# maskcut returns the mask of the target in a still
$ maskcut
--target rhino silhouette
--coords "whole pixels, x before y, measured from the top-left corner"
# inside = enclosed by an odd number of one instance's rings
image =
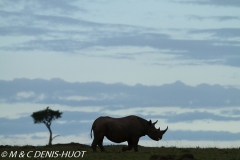
[[[101,151],[105,151],[104,147],[103,146],[103,140],[105,135],[110,141],[117,143],[125,142],[126,141],[128,142],[128,146],[122,148],[122,151],[131,150],[133,147],[136,152],[138,151],[138,144],[140,137],[147,135],[152,139],[156,141],[157,141],[161,140],[163,135],[168,129],[168,127],[164,130],[161,131],[160,128],[156,129],[154,125],[158,122],[156,120],[153,124],[151,120],[148,121],[142,118],[137,116],[132,115],[130,116],[119,118],[114,118],[106,116],[107,117],[100,117],[98,118],[93,122],[90,134],[90,135],[92,139],[92,130],[94,133],[94,137],[93,141],[91,145],[93,151],[96,151],[97,144],[100,147]]]

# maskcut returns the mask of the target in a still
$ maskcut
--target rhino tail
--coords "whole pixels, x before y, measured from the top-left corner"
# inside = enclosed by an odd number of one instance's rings
[[[92,125],[91,131],[90,132],[90,136],[92,140],[92,135],[93,127],[95,124],[95,120],[94,123]]]
[[[91,140],[92,138],[92,130],[91,128],[90,134]]]

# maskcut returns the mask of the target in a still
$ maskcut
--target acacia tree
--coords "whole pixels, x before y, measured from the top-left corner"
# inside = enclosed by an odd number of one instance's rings
[[[62,112],[59,112],[59,110],[53,110],[49,109],[49,107],[46,108],[46,109],[35,112],[32,112],[34,113],[30,116],[33,118],[34,122],[34,124],[43,123],[45,124],[49,131],[50,132],[49,141],[48,145],[52,145],[52,141],[55,137],[59,136],[59,135],[52,137],[52,131],[50,127],[53,120],[60,118],[61,118]]]

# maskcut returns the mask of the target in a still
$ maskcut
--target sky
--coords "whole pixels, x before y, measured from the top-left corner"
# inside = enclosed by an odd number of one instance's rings
[[[123,117],[129,115],[137,115],[148,120],[158,120],[156,127],[169,128],[161,141],[156,142],[147,137],[143,137],[139,143],[144,146],[209,147],[239,147],[240,141],[240,131],[239,127],[240,119],[240,12],[240,2],[232,0],[163,0],[159,1],[127,0],[122,1],[96,0],[91,1],[65,0],[0,0],[0,120],[0,144],[21,145],[47,145],[48,135],[47,128],[42,124],[34,124],[30,115],[34,112],[49,107],[63,112],[62,118],[57,120],[52,123],[53,134],[59,135],[52,143],[64,143],[75,142],[87,144],[91,144],[91,139],[89,135],[92,123],[99,116]],[[112,143],[105,139],[104,143]]]

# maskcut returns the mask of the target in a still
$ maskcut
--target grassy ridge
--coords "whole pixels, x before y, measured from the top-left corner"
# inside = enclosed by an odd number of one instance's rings
[[[156,147],[145,147],[139,146],[139,152],[135,153],[136,152],[132,151],[121,152],[122,146],[116,145],[109,146],[105,146],[106,152],[100,152],[98,148],[98,152],[93,152],[90,146],[74,143],[68,144],[59,144],[51,146],[8,146],[0,146],[0,154],[1,154],[6,151],[8,153],[7,157],[3,157],[0,155],[0,159],[9,160],[7,159],[19,159],[20,153],[24,152],[25,156],[20,159],[56,159],[54,160],[63,159],[76,159],[97,160],[95,159],[102,160],[106,159],[111,160],[120,160],[124,159],[139,160],[181,160],[185,159],[192,160],[190,159],[201,160],[240,160],[240,149],[228,149],[206,148],[178,148],[172,147],[168,148],[160,147],[162,148]],[[38,151],[38,153],[45,151],[54,152],[60,154],[55,158],[53,158],[54,154],[53,154],[52,158],[47,157],[44,154],[43,157],[38,157],[34,158],[34,154]],[[13,158],[14,157],[9,158],[10,152],[16,152],[17,150],[17,155]],[[83,157],[80,157],[83,155],[79,155],[80,151],[86,151]],[[69,158],[73,152],[77,158]],[[28,151],[31,158],[27,158]],[[71,154],[68,157],[67,152]]]

